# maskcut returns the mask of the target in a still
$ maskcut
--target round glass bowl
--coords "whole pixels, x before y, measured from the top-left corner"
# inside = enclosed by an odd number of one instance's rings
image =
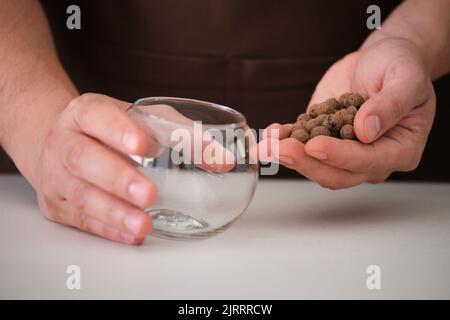
[[[233,109],[212,103],[190,99],[163,97],[153,97],[137,100],[127,111],[129,117],[147,132],[150,143],[145,155],[129,155],[141,172],[156,184],[158,191],[157,200],[146,211],[153,217],[153,234],[158,236],[179,239],[206,238],[224,230],[244,212],[253,197],[258,177],[258,163],[256,155],[256,137],[254,131],[249,128],[243,115]]]

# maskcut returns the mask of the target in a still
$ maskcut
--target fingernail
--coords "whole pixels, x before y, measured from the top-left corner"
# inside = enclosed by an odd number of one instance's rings
[[[127,243],[133,243],[135,239],[135,237],[134,236],[124,232],[120,232],[122,233],[120,235],[122,240]]]
[[[279,159],[280,163],[289,165],[293,165],[294,164],[294,160],[288,157],[280,156]]]
[[[149,194],[148,188],[146,184],[141,182],[135,182],[131,184],[130,185],[128,191],[131,196],[134,200],[140,204],[146,203],[145,202]]]
[[[129,131],[127,131],[123,134],[122,139],[122,144],[131,151],[133,151],[137,149],[138,145],[138,139],[136,135]]]
[[[141,228],[141,219],[137,216],[133,214],[127,214],[124,219],[124,224],[125,226],[131,233],[135,234],[139,232]]]
[[[367,117],[366,118],[364,123],[365,127],[365,132],[366,136],[369,141],[373,141],[377,136],[378,135],[381,128],[381,125],[379,117],[375,115],[371,115]]]
[[[319,160],[326,160],[327,158],[327,154],[323,152],[319,151],[308,151],[307,154]]]

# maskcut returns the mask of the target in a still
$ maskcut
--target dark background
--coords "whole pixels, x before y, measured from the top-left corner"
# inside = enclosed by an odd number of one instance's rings
[[[358,48],[370,32],[365,26],[367,5],[379,4],[383,20],[399,2],[395,0],[372,1],[354,0],[344,2],[287,0],[283,1],[259,0],[202,0],[194,1],[172,0],[161,1],[153,0],[98,0],[90,1],[42,0],[51,27],[62,63],[81,92],[99,92],[127,101],[133,101],[144,96],[179,96],[216,102],[232,107],[244,113],[253,128],[263,128],[273,122],[292,122],[305,108],[316,84],[327,69],[342,56]],[[447,123],[450,115],[450,75],[436,81],[437,111],[434,125],[420,165],[415,171],[407,173],[393,173],[390,180],[407,180],[450,181],[450,153],[446,149],[448,145]],[[71,31],[66,28],[66,8],[73,3],[79,5],[82,12],[82,30]],[[0,171],[14,171],[14,167],[3,152],[0,156]],[[283,168],[276,177],[300,178],[296,172]]]

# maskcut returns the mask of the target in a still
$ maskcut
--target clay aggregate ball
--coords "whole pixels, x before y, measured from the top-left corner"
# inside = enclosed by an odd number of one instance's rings
[[[360,95],[356,93],[345,93],[339,97],[339,103],[346,107],[354,106],[357,108],[359,108],[364,102],[365,101],[363,97]]]
[[[364,103],[364,99],[359,93],[344,93],[337,99],[331,98],[319,103],[311,105],[308,112],[299,115],[296,122],[292,125],[291,138],[294,138],[303,143],[305,143],[316,136],[323,135],[343,139],[356,139],[356,137],[353,126],[354,119],[359,107]]]
[[[322,135],[329,136],[331,135],[331,133],[329,129],[323,126],[318,126],[311,129],[310,137],[311,139],[315,137],[316,136]]]
[[[355,137],[354,128],[353,130],[353,125],[349,124],[345,124],[341,129],[340,131],[340,135],[342,139],[354,139]]]
[[[305,143],[310,139],[310,135],[309,134],[306,130],[302,129],[298,129],[300,130],[295,130],[291,135],[291,137],[296,139],[303,143]]]
[[[327,116],[326,114],[322,114],[318,116],[317,117],[312,119],[307,122],[305,127],[309,133],[311,130],[311,129],[317,126],[322,125],[323,122]]]

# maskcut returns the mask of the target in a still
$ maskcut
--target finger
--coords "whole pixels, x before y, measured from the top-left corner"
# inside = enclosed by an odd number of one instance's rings
[[[236,164],[236,159],[234,155],[224,144],[226,137],[223,137],[221,132],[216,130],[204,129],[200,123],[188,118],[169,105],[160,104],[158,105],[152,105],[147,108],[134,107],[141,113],[152,116],[148,118],[143,118],[138,114],[131,114],[131,117],[136,121],[143,124],[147,128],[149,133],[160,145],[171,148],[176,152],[183,154],[184,163],[193,163],[198,167],[207,171],[222,173],[232,170]],[[166,121],[159,121],[163,119]]]
[[[352,172],[363,173],[381,169],[388,170],[392,168],[397,161],[401,149],[394,140],[380,141],[380,143],[370,144],[363,144],[357,141],[351,140],[343,140],[322,136],[317,136],[305,145],[305,152],[310,156],[330,166],[347,170]]]
[[[279,154],[279,140],[287,138],[290,136],[292,129],[292,124],[285,124],[273,123],[264,130],[262,134],[262,139],[257,145],[257,154],[259,161],[268,162],[273,161],[277,161]]]
[[[145,238],[136,238],[130,234],[110,226],[90,216],[74,211],[74,208],[67,208],[68,215],[72,216],[71,222],[67,224],[81,230],[95,235],[109,240],[126,244],[130,244],[137,245],[142,243]]]
[[[128,243],[140,243],[148,234],[152,226],[152,222],[150,216],[144,212],[105,192],[92,185],[74,177],[68,177],[68,182],[65,187],[63,192],[66,199],[66,208],[71,210],[70,218],[68,222],[78,228],[112,240]]]
[[[275,138],[278,139],[284,139],[289,137],[291,133],[292,128],[292,124],[284,124],[274,123],[270,125],[263,131],[263,139]]]
[[[332,189],[337,189],[346,188],[357,185],[367,180],[367,175],[362,173],[355,173],[342,169],[332,167],[306,154],[304,149],[305,145],[296,140],[291,138],[288,138],[280,141],[280,162],[288,167],[297,171],[309,179],[320,184],[321,186]]]
[[[141,154],[145,152],[149,142],[146,132],[131,120],[122,110],[124,107],[124,103],[120,104],[116,100],[103,95],[93,94],[85,94],[72,101],[69,105],[71,119],[72,117],[73,128],[99,140],[115,149],[127,154]]]
[[[410,79],[402,79],[390,83],[377,94],[366,101],[361,107],[356,114],[354,122],[355,132],[359,140],[365,143],[369,143],[374,141],[386,132],[393,127],[413,109],[425,102],[427,98],[423,93],[422,84]]]
[[[87,136],[78,135],[69,140],[62,146],[61,155],[61,160],[65,168],[72,174],[116,196],[141,208],[145,208],[150,206],[156,198],[157,191],[154,183],[140,173],[133,165],[116,153]]]

